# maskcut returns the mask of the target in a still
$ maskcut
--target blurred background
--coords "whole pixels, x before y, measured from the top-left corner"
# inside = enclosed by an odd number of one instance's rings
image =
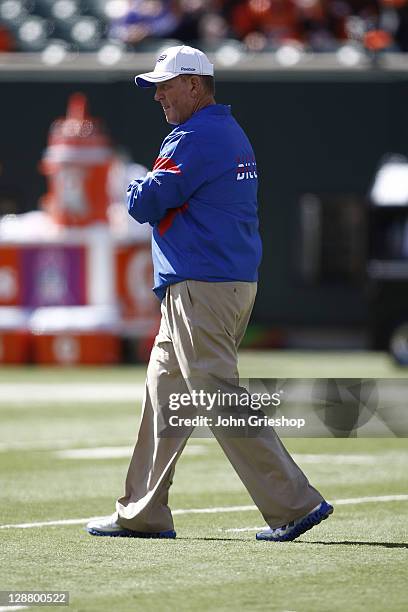
[[[260,181],[259,202],[264,251],[257,302],[244,346],[259,349],[386,350],[401,366],[408,362],[408,0],[0,0],[0,364],[111,364],[146,360],[159,322],[159,304],[151,291],[150,230],[128,218],[125,202],[126,185],[150,169],[168,128],[151,91],[140,91],[132,84],[135,73],[152,69],[157,56],[167,45],[192,44],[207,52],[216,66],[217,102],[229,104],[252,141],[257,158]]]

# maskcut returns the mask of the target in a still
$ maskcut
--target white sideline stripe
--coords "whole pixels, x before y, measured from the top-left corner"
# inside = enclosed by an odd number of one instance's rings
[[[57,451],[53,454],[60,459],[96,459],[119,458],[126,458],[130,456],[132,452],[132,447],[118,446],[120,447],[99,447],[95,448],[73,449]]]
[[[57,451],[53,454],[58,458],[63,459],[99,459],[122,458],[129,458],[132,454],[134,446],[119,446],[117,447],[100,447],[94,448],[72,449]],[[191,455],[189,456],[203,455],[208,453],[208,449],[204,446],[190,444],[186,446],[183,452],[183,455]]]
[[[221,507],[188,509],[177,509],[172,512],[173,515],[198,514],[206,514],[227,513],[258,510],[255,505],[246,505],[244,506]],[[97,516],[78,519],[69,519],[52,521],[29,523],[0,525],[0,529],[25,528],[30,528],[47,526],[70,525],[81,524],[93,520],[97,520],[105,517]],[[392,495],[354,498],[334,500],[333,505],[347,505],[376,502],[408,501],[408,495]],[[248,528],[222,530],[224,531],[247,531],[264,528],[253,527]]]
[[[106,517],[98,516],[92,517],[78,519],[69,519],[43,522],[1,525],[0,524],[0,529],[23,528],[30,528],[47,526],[68,525],[82,524],[92,520],[98,520]],[[172,511],[172,515],[193,514],[204,514],[223,513],[256,510],[256,506],[249,506],[220,507],[196,509],[180,509]]]
[[[118,446],[116,447],[103,447],[59,450],[55,452],[55,456],[62,459],[95,459],[126,458],[132,455],[133,447]],[[371,455],[353,455],[313,454],[294,454],[293,458],[297,461],[302,463],[319,464],[326,462],[333,464],[370,464],[374,462],[378,464],[378,457]],[[183,452],[183,454],[192,455],[205,455],[208,451],[207,447],[196,445],[188,445]]]
[[[365,465],[374,463],[378,464],[378,459],[382,458],[382,455],[346,454],[295,454],[292,455],[295,461],[311,464],[321,464],[326,461],[329,464],[360,464]]]
[[[370,497],[352,498],[348,498],[336,500],[332,503],[339,505],[344,505],[366,503],[370,503],[379,501],[380,502],[404,501],[408,501],[408,495],[402,494],[400,495],[394,495],[376,496]]]
[[[47,451],[55,451],[59,458],[86,459],[97,459],[129,457],[132,451],[132,447],[126,445],[106,447],[93,447],[89,446],[81,449],[76,448],[72,448],[73,440],[70,438],[65,440],[37,440],[5,442],[0,442],[0,452],[17,451],[15,450],[32,451],[38,450]],[[307,464],[322,464],[326,462],[328,465],[341,464],[365,465],[376,463],[377,465],[379,460],[383,459],[388,461],[389,457],[388,453],[375,455],[369,454],[308,454],[296,453],[292,455],[296,462]],[[196,446],[197,451],[191,450],[187,450],[192,446],[187,446],[183,454],[206,454],[204,450],[200,451],[200,449],[208,448],[201,445],[200,447]],[[84,443],[84,441],[80,440],[75,442]],[[215,442],[209,437],[210,442]]]
[[[144,388],[144,384],[130,384],[92,383],[71,382],[73,383],[52,383],[48,384],[36,383],[18,383],[14,384],[4,383],[0,383],[0,404],[32,404],[44,402],[49,403],[75,402],[82,403],[111,402],[128,402],[141,401],[143,398]]]
[[[0,452],[19,451],[56,451],[61,449],[68,450],[74,450],[72,445],[76,443],[87,444],[95,443],[96,444],[100,443],[100,440],[90,440],[89,438],[86,440],[71,439],[49,440],[43,440],[15,441],[6,443],[0,442]],[[115,440],[122,443],[121,446],[124,447],[127,441],[121,440]],[[94,447],[88,446],[87,448],[96,448]]]
[[[20,605],[16,606],[0,606],[0,612],[4,612],[12,610],[17,610],[28,609],[31,607],[29,606],[23,606]]]
[[[224,513],[244,511],[248,511],[257,510],[257,507],[253,505],[248,505],[244,506],[220,507],[209,508],[193,509],[182,509],[175,510],[171,513],[175,515],[192,514],[207,514]]]
[[[55,456],[62,459],[94,459],[127,458],[131,456],[134,447],[128,445],[99,447],[72,448],[73,440],[37,441],[25,441],[8,443],[0,442],[0,453],[4,452],[21,450],[22,451],[35,451],[37,450],[55,452]],[[379,460],[383,459],[388,460],[388,454],[369,455],[361,454],[308,454],[296,453],[292,455],[295,461],[305,464],[318,464],[339,465],[346,464],[359,465],[378,464]],[[189,445],[184,449],[183,454],[196,455],[205,455],[208,451],[208,447],[203,445]],[[66,447],[59,450],[58,447]]]
[[[387,496],[365,497],[359,498],[339,499],[332,502],[334,506],[339,505],[349,505],[365,503],[381,502],[402,501],[408,501],[408,495],[389,495]],[[220,529],[220,531],[232,533],[255,531],[263,530],[269,527],[264,525],[262,526],[252,527],[238,528]]]

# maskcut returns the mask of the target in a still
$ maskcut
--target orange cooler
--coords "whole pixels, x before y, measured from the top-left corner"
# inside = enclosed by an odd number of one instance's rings
[[[41,365],[45,365],[50,364],[71,366],[78,365],[106,365],[118,363],[120,358],[120,343],[118,337],[109,333],[73,332],[60,334],[43,334],[34,336],[34,356],[35,362]]]
[[[28,315],[26,311],[20,308],[6,307],[0,307],[0,364],[23,364],[28,362],[30,358],[30,336],[27,328],[28,324]]]
[[[117,334],[117,318],[116,309],[109,307],[86,306],[82,307],[68,307],[40,308],[33,315],[29,323],[33,334],[33,350],[35,363],[44,365],[49,364],[70,366],[83,365],[106,365],[119,363],[121,355],[121,350],[120,340]]]
[[[20,305],[22,300],[21,291],[21,259],[19,247],[15,245],[8,245],[2,244],[0,247],[0,306],[15,306]]]
[[[86,97],[79,92],[71,96],[68,105],[67,117],[56,120],[51,127],[48,145],[40,165],[42,173],[47,176],[49,190],[43,201],[43,205],[56,224],[68,226],[83,226],[99,222],[108,223],[107,210],[109,202],[108,187],[108,175],[112,160],[112,150],[110,141],[99,120],[88,115]]]

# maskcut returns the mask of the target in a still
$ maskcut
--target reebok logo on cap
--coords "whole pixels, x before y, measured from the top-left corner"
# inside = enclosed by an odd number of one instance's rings
[[[135,83],[141,87],[150,87],[155,84],[169,80],[187,72],[193,72],[198,75],[203,75],[214,76],[214,67],[204,53],[198,49],[184,45],[171,47],[164,50],[162,54],[157,58],[154,70],[151,72],[140,74],[135,77]]]

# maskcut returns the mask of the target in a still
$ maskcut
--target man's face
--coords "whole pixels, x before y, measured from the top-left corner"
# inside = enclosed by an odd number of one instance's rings
[[[177,77],[156,85],[156,91],[154,99],[162,105],[168,124],[177,125],[185,122],[191,117],[194,111],[195,99],[191,94],[191,85],[190,80],[181,76]]]

